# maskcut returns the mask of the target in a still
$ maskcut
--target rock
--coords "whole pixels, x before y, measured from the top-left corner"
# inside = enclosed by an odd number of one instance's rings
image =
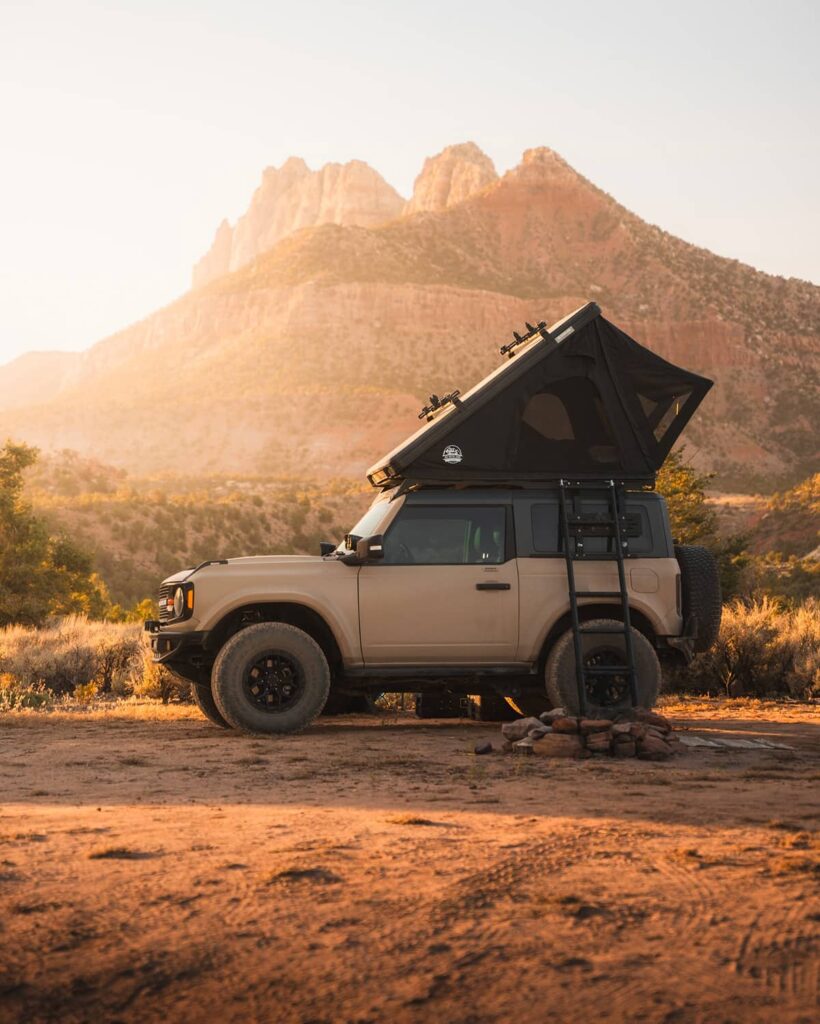
[[[620,735],[629,736],[632,727],[631,723],[626,722],[612,723],[611,730],[614,738]]]
[[[518,755],[531,755],[534,751],[534,742],[529,736],[513,743],[513,752]]]
[[[405,215],[422,211],[439,212],[459,203],[496,181],[498,176],[492,161],[475,143],[469,142],[446,147],[442,152],[425,160],[422,170],[415,180],[412,199],[404,206]]]
[[[653,735],[648,734],[641,739],[636,744],[638,758],[644,760],[665,760],[673,754],[672,747],[662,739]]]
[[[552,728],[555,733],[570,734],[576,734],[578,731],[578,719],[567,717],[561,717],[553,720],[552,724]]]
[[[541,728],[543,723],[539,719],[532,717],[528,717],[509,722],[503,723],[501,727],[502,735],[507,739],[514,742],[522,739],[528,735],[531,729],[536,728]]]
[[[596,732],[586,736],[585,741],[587,749],[593,752],[598,753],[609,752],[611,743],[611,738],[609,732]]]
[[[489,740],[475,745],[474,752],[477,755],[485,755],[493,752],[493,745]]]
[[[560,718],[567,717],[567,713],[564,708],[558,707],[542,713],[539,717],[543,723],[551,725],[555,719]]]
[[[633,708],[634,720],[642,723],[648,726],[653,726],[659,728],[665,733],[670,732],[672,728],[671,723],[663,716],[656,712],[643,708]]]
[[[613,756],[621,758],[628,757],[634,757],[636,754],[636,743],[631,737],[625,736],[614,741],[611,748]]]
[[[210,251],[194,266],[192,287],[197,288],[224,274],[241,268],[272,248],[282,239],[300,229],[326,224],[372,227],[399,216],[405,205],[404,200],[375,170],[362,161],[353,160],[345,164],[329,163],[317,171],[312,171],[302,159],[291,156],[280,168],[267,167],[245,214],[241,216],[233,228],[226,222],[220,225]]]
[[[503,753],[509,753],[513,751],[513,743],[507,739],[503,740],[501,749]]]
[[[550,733],[554,730],[549,726],[542,725],[539,727],[535,727],[531,728],[528,734],[531,738],[537,738]]]
[[[639,723],[630,723],[629,733],[635,741],[642,739],[646,734],[646,727]]]
[[[609,732],[612,724],[609,720],[591,719],[582,719],[579,723],[579,729],[582,734],[586,735],[601,732]]]
[[[550,757],[558,757],[581,758],[588,755],[581,736],[576,735],[562,734],[554,732],[534,742],[533,751],[536,755]]]

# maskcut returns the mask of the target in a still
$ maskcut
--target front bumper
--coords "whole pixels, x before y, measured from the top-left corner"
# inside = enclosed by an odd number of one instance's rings
[[[149,630],[151,634],[150,641],[154,663],[179,662],[199,663],[205,654],[205,643],[208,633],[200,631],[176,632],[157,628]]]

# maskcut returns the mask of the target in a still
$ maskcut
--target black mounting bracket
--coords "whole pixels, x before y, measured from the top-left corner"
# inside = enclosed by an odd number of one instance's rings
[[[440,397],[434,394],[429,397],[429,404],[423,407],[421,411],[418,415],[419,419],[433,420],[435,414],[448,404],[451,403],[455,406],[462,405],[459,399],[460,391],[455,390],[450,393],[444,395]]]
[[[540,334],[544,340],[549,340],[550,336],[546,328],[546,322],[540,322],[536,327],[528,323],[525,323],[526,333],[522,335],[517,332],[513,331],[513,341],[500,347],[500,354],[507,355],[511,358],[516,347],[532,339],[536,334]]]

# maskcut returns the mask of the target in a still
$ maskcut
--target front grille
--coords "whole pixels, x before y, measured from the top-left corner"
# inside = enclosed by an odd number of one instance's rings
[[[159,590],[158,602],[159,606],[159,618],[161,622],[170,620],[174,617],[173,608],[173,604],[167,604],[168,599],[173,600],[173,594],[176,586],[172,584],[163,584]]]

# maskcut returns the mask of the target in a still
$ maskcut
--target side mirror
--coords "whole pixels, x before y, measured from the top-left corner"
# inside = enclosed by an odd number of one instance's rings
[[[357,561],[362,562],[384,559],[383,535],[375,535],[370,537],[358,540],[356,547],[356,553]]]
[[[320,554],[322,557],[327,556],[333,553],[336,549],[336,545],[330,542],[320,542]]]

